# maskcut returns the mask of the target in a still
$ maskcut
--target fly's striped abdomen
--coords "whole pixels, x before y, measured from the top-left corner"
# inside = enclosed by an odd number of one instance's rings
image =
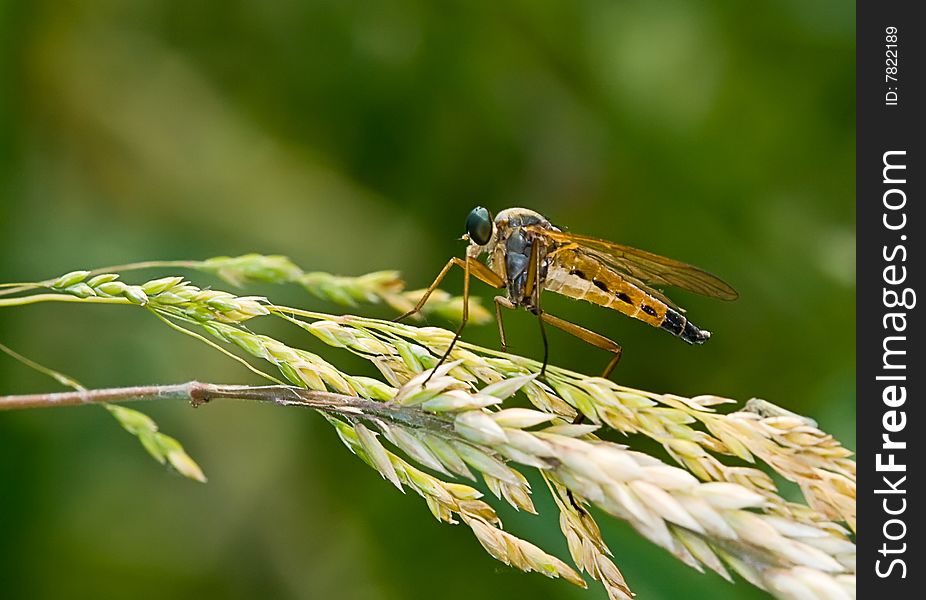
[[[661,327],[667,308],[665,304],[643,292],[628,282],[612,277],[606,279],[599,276],[595,271],[587,272],[578,267],[566,268],[554,264],[549,268],[545,282],[545,289],[573,298],[587,301],[604,307],[613,309],[633,318],[638,319],[656,327]]]
[[[544,285],[545,289],[573,298],[587,301],[617,311],[655,327],[660,327],[689,343],[700,344],[707,340],[711,334],[692,324],[679,312],[658,298],[644,291],[601,262],[573,247],[565,246],[551,253],[549,266]]]

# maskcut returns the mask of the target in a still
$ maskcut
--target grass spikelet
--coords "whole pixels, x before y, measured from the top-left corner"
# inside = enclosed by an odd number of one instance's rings
[[[242,398],[316,410],[330,422],[345,445],[395,487],[416,492],[439,522],[465,524],[491,556],[518,569],[561,578],[584,588],[582,573],[601,583],[611,599],[626,600],[634,596],[593,518],[591,507],[629,523],[638,533],[693,568],[713,571],[730,580],[734,573],[779,598],[851,598],[855,569],[855,464],[849,451],[812,421],[756,399],[737,410],[734,402],[711,394],[690,398],[629,388],[608,380],[549,366],[541,380],[537,361],[461,342],[446,362],[432,372],[454,334],[441,328],[416,326],[353,315],[336,315],[273,304],[264,298],[202,288],[175,274],[130,285],[121,280],[122,271],[166,265],[208,271],[232,283],[297,283],[317,297],[351,307],[382,302],[402,311],[414,305],[415,293],[404,291],[397,273],[386,271],[353,278],[305,272],[284,257],[247,255],[181,263],[145,263],[98,271],[74,271],[49,281],[3,288],[0,308],[43,302],[120,304],[140,307],[172,326],[232,355],[260,374],[257,364],[277,370],[289,385],[229,386],[195,383],[149,388],[80,391],[53,395],[0,397],[0,409],[180,397],[197,404],[220,398]],[[559,525],[576,568],[505,529],[490,502],[502,501],[529,513],[537,513],[526,472],[535,469],[545,482],[559,512]],[[113,405],[109,408],[155,457],[196,480],[203,474],[174,439],[164,435],[141,413]],[[277,318],[327,345],[325,357],[256,332],[258,321]],[[348,352],[371,362],[382,378],[357,376],[336,367],[337,353]],[[769,470],[799,485],[806,502],[787,502],[778,492]],[[673,464],[632,449],[641,435],[662,444]],[[453,478],[484,482],[493,497]],[[448,317],[453,299],[447,296],[443,314]],[[609,441],[616,432],[627,445]],[[586,423],[572,422],[582,414]]]

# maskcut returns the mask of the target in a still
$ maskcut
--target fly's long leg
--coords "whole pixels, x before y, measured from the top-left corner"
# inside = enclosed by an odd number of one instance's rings
[[[459,339],[468,320],[469,306],[469,287],[471,274],[480,280],[496,288],[505,288],[505,283],[503,279],[485,265],[471,259],[468,253],[465,260],[455,257],[449,260],[426,291],[413,309],[398,317],[394,321],[400,321],[421,311],[430,296],[434,292],[450,270],[455,265],[462,267],[464,272],[463,312],[460,324],[449,347],[433,369],[431,375],[449,356],[452,350]]]
[[[470,269],[471,275],[483,282],[497,289],[501,289],[506,287],[505,281],[499,275],[493,271],[486,265],[474,259],[470,259]],[[455,263],[462,267],[464,262],[457,258]]]
[[[543,312],[540,299],[542,288],[542,283],[539,279],[540,272],[539,255],[540,245],[539,241],[535,241],[531,247],[531,253],[528,266],[525,289],[525,292],[532,297],[533,312],[537,315],[540,332],[543,345],[543,363],[538,377],[543,378],[545,375],[545,370],[548,363],[549,355],[548,341],[544,326]]]
[[[431,295],[438,287],[453,266],[455,265],[466,269],[466,262],[458,257],[454,257],[444,266],[435,279],[422,296],[417,303],[414,308],[394,319],[394,321],[401,321],[420,312],[423,307]],[[505,288],[505,283],[499,276],[486,266],[479,262],[471,260],[470,265],[472,275],[491,286],[498,288]],[[465,300],[464,311],[467,310]]]
[[[394,321],[401,321],[415,314],[419,313],[429,298],[431,294],[435,291],[449,271],[459,259],[454,257],[444,266],[435,279],[422,296],[417,303],[414,308],[394,319]]]
[[[613,356],[606,366],[601,376],[607,378],[613,370],[619,361],[622,353],[622,347],[612,340],[589,330],[583,327],[549,314],[543,313],[541,316],[544,321],[590,344],[613,353]],[[584,422],[584,416],[581,411],[573,423],[578,424]]]
[[[592,345],[610,352],[614,355],[608,363],[603,372],[602,377],[607,378],[620,360],[622,349],[620,345],[612,340],[578,325],[546,313],[541,313],[542,320]]]
[[[433,369],[424,383],[425,385],[437,370],[449,356],[460,337],[468,321],[468,308],[470,280],[470,266],[472,262],[468,254],[463,264],[464,272],[463,305],[463,311],[461,321],[448,348]],[[453,265],[453,261],[450,261],[448,268]]]
[[[507,351],[507,340],[504,328],[503,319],[501,309],[503,308],[514,309],[518,308],[507,298],[503,296],[496,296],[494,299],[496,313],[496,317],[499,333],[502,352]]]
[[[545,370],[547,366],[549,357],[547,336],[545,331],[544,322],[544,313],[540,312],[538,308],[538,322],[543,344],[543,360],[541,369],[539,375],[540,379],[545,377]]]
[[[497,296],[495,297],[496,315],[501,341],[502,351],[507,351],[506,335],[504,329],[502,318],[501,308],[515,309],[518,307],[505,297]],[[543,313],[537,308],[537,314],[544,350],[544,357],[539,377],[545,376],[545,371],[548,361],[548,344],[543,321]]]

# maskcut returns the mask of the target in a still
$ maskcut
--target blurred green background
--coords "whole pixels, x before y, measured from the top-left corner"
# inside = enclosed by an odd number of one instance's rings
[[[464,219],[473,205],[532,207],[569,229],[619,241],[704,266],[735,284],[742,298],[731,304],[675,293],[694,321],[716,334],[707,346],[693,348],[642,324],[582,303],[548,297],[545,308],[620,340],[626,351],[614,377],[627,385],[682,394],[715,393],[743,400],[758,395],[809,416],[854,448],[854,18],[851,2],[769,2],[423,2],[411,0],[354,2],[105,1],[0,3],[0,281],[36,280],[68,271],[145,259],[201,258],[252,251],[287,254],[305,268],[350,274],[400,268],[413,288],[427,285],[450,255],[460,255]],[[466,528],[438,525],[418,498],[401,495],[343,448],[329,426],[313,413],[226,403],[192,411],[184,405],[143,406],[200,461],[211,481],[201,486],[161,469],[103,410],[90,408],[0,415],[0,596],[7,598],[514,598],[604,598],[596,584],[589,591],[508,569],[485,554]],[[0,341],[93,387],[183,381],[256,382],[253,376],[217,353],[133,309],[99,306],[43,305],[0,310]],[[697,574],[612,519],[601,519],[618,565],[641,598],[763,598],[750,585]],[[509,529],[567,556],[543,486],[536,488],[541,517],[502,512]],[[552,331],[552,362],[566,367],[597,372],[608,356]],[[0,355],[0,394],[57,390],[57,385]],[[539,356],[537,323],[526,313],[507,316],[513,351]],[[292,288],[258,289],[288,303],[335,310]],[[320,350],[347,372],[372,374],[369,366],[335,350]],[[469,328],[466,339],[495,347],[495,327]],[[281,329],[289,342],[319,348],[304,337]],[[489,302],[495,291],[474,287]],[[446,288],[460,291],[460,274]]]

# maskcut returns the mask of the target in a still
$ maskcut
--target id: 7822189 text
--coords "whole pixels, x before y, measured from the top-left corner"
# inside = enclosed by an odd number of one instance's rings
[[[885,27],[885,83],[887,87],[885,95],[885,106],[897,106],[899,99],[899,36],[897,27],[891,26]]]

